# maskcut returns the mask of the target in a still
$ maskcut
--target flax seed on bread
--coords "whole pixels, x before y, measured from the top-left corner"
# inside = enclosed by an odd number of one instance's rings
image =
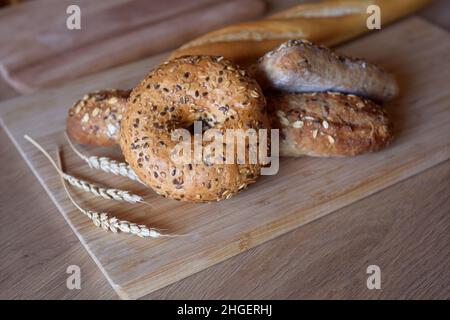
[[[322,93],[294,93],[274,94],[266,96],[272,128],[280,128],[280,156],[295,157],[299,156],[332,157],[354,156],[363,153],[376,151],[388,145],[393,139],[392,125],[383,109],[373,102],[369,100],[352,95],[330,92]]]

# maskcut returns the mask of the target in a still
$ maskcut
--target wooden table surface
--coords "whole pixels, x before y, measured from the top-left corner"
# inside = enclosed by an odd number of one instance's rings
[[[144,297],[148,299],[241,298],[307,299],[324,298],[423,298],[450,299],[450,160],[394,185],[327,216]],[[46,194],[3,130],[0,128],[0,163],[0,214],[0,299],[117,299],[116,294]],[[450,2],[446,0],[435,0],[433,4],[416,14],[450,31]],[[381,268],[382,290],[368,290],[366,286],[366,267],[373,264]],[[81,290],[68,290],[66,286],[66,267],[77,264],[81,270]],[[19,95],[0,79],[0,101]],[[285,6],[295,1],[283,1]]]

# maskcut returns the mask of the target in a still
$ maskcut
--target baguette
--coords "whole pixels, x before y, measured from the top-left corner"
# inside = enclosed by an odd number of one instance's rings
[[[390,101],[398,92],[397,84],[393,76],[379,67],[364,60],[337,55],[324,46],[316,46],[308,41],[300,40],[290,40],[276,49],[265,54],[252,69],[257,80],[262,87],[267,90],[277,90],[289,92],[314,92],[333,91],[353,94],[365,97],[381,102]]]
[[[285,157],[311,156],[318,157],[336,157],[353,156],[369,152],[377,151],[389,145],[393,138],[392,126],[384,110],[373,102],[353,95],[331,92],[322,93],[306,93],[278,94],[266,96],[271,126],[280,130],[280,156]]]
[[[246,66],[254,62],[263,55],[288,40],[295,39],[304,39],[329,46],[338,44],[370,31],[367,27],[366,20],[369,15],[366,12],[368,5],[373,4],[380,6],[382,27],[427,5],[431,0],[405,0],[401,1],[385,0],[338,0],[336,1],[324,1],[317,3],[299,5],[262,20],[234,24],[206,34],[187,43],[172,53],[169,59],[185,55],[220,55],[237,63]]]

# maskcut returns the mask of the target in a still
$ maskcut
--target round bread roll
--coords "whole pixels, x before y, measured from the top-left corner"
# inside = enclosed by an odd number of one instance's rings
[[[172,199],[199,202],[217,201],[229,198],[256,180],[260,174],[261,164],[224,164],[210,163],[205,152],[200,162],[194,161],[179,163],[173,160],[173,152],[180,141],[172,141],[171,134],[175,129],[190,128],[195,121],[202,121],[204,129],[213,128],[223,132],[227,129],[260,129],[269,127],[269,122],[267,117],[265,99],[257,82],[238,67],[222,57],[200,56],[186,56],[169,61],[155,68],[132,92],[129,99],[128,108],[121,123],[120,145],[126,160],[141,180],[159,194]],[[192,142],[188,142],[190,151],[194,149]],[[203,147],[207,146],[208,142],[203,141]]]
[[[330,92],[323,93],[304,93],[278,94],[266,96],[272,128],[280,128],[280,156],[293,157],[301,156],[330,157],[352,156],[368,152],[376,151],[388,145],[393,139],[392,126],[383,110],[373,102],[353,95]]]
[[[327,47],[315,45],[306,40],[291,40],[284,43],[276,49],[265,54],[252,69],[257,80],[264,90],[276,90],[288,92],[320,92],[331,91],[354,94],[382,102],[390,100],[397,94],[398,90],[395,78],[381,68],[364,60],[337,55]]]
[[[90,116],[88,121],[82,127],[81,122],[82,117],[72,118],[79,102],[69,111],[68,131],[72,138],[77,140],[78,143],[100,145],[111,145],[119,143],[119,122],[125,109],[123,103],[125,92],[123,90],[121,99],[115,100],[110,100],[112,105],[109,111],[110,115],[101,119]],[[349,106],[353,103],[364,103],[370,105],[375,105],[374,103],[351,95],[332,93],[322,93],[300,94],[279,93],[268,95],[268,104],[271,111],[269,115],[272,124],[277,128],[281,128],[281,122],[286,123],[286,121],[280,119],[281,111],[277,116],[277,111],[280,107],[287,106],[288,109],[299,109],[303,105],[308,107],[302,109],[306,111],[312,102],[324,105],[324,110],[327,110],[326,105],[330,106],[339,103],[336,110],[352,112]],[[366,148],[365,145],[355,142],[361,139],[358,130],[348,131],[355,126],[343,126],[345,130],[337,132],[333,139],[337,138],[341,142],[344,137],[340,132],[345,132],[345,137],[350,138],[349,134],[353,132],[351,147],[347,147],[338,154],[328,153],[312,153],[299,147],[299,145],[309,145],[311,138],[309,135],[303,136],[299,136],[294,139],[285,139],[291,135],[282,132],[282,140],[280,152],[281,156],[299,156],[303,155],[326,156],[350,156],[368,151],[375,151],[376,149]],[[84,128],[92,128],[98,126],[97,134],[88,134],[81,129]],[[92,114],[92,111],[99,105],[93,104],[89,104],[89,108],[84,107],[85,113]],[[317,133],[312,130],[312,135],[319,134],[319,138],[323,137],[323,131],[320,135],[318,129]],[[300,119],[294,126],[300,126],[304,121]],[[306,119],[312,120],[312,115],[305,114]],[[299,141],[305,137],[308,139],[308,143]],[[328,126],[335,124],[326,120]],[[104,132],[110,132],[115,132],[114,136]],[[108,91],[117,95],[117,91]],[[389,139],[384,141],[388,145]],[[322,122],[318,119],[315,123]],[[392,134],[390,129],[387,134]],[[391,130],[391,124],[387,125]],[[280,110],[285,113],[285,109]],[[377,148],[382,148],[382,144]],[[78,110],[81,112],[81,106]]]
[[[131,90],[121,90],[111,89],[109,90],[103,90],[87,94],[80,100],[75,103],[69,110],[67,121],[67,131],[70,137],[79,144],[90,144],[102,146],[110,146],[118,144],[120,132],[120,122],[127,107],[127,100]]]

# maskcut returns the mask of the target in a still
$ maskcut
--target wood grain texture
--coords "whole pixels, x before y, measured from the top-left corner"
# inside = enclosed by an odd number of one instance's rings
[[[42,0],[28,2],[22,5],[3,9],[0,14],[0,71],[10,84],[23,93],[29,93],[45,86],[51,86],[152,54],[176,47],[188,38],[222,25],[226,22],[246,20],[259,16],[263,11],[263,6],[255,4],[255,0],[248,0],[248,6],[239,1],[240,9],[234,11],[232,2],[225,5],[222,12],[218,8],[210,10],[215,15],[205,14],[206,20],[194,29],[186,27],[183,18],[173,18],[190,9],[200,7],[206,3],[218,2],[215,0],[204,0],[188,1],[174,0],[149,2],[142,0],[84,1],[86,0],[68,1]],[[430,6],[420,13],[423,17],[445,28],[450,28],[447,17],[448,5],[447,0],[435,0]],[[83,27],[86,32],[73,32],[65,29],[66,7],[74,3],[80,5],[83,10]],[[284,0],[280,1],[266,0],[270,12],[279,11],[302,2],[310,2],[303,0]],[[10,30],[14,30],[14,39],[12,39]],[[125,42],[128,49],[122,50]],[[179,28],[181,22],[186,28]],[[159,23],[167,18],[167,22]],[[161,41],[151,41],[156,38]],[[184,19],[190,20],[188,15]]]
[[[226,24],[255,18],[263,14],[265,6],[261,0],[235,0],[223,2],[215,0],[200,0],[187,2],[182,0],[152,1],[140,0],[90,1],[81,0],[77,1],[41,0],[10,8],[0,13],[0,51],[0,72],[7,81],[18,90],[25,93],[34,91],[39,88],[50,86],[128,62],[133,61],[177,47],[186,41],[210,30],[221,27]],[[66,8],[72,4],[77,4],[81,11],[81,30],[67,30],[66,25]],[[14,30],[14,41],[11,41],[11,30]]]
[[[177,233],[190,233],[194,235],[189,241],[174,239],[150,241],[123,236],[108,235],[94,228],[69,205],[59,185],[59,180],[43,157],[21,139],[25,130],[49,148],[60,144],[66,110],[59,106],[85,91],[86,86],[101,83],[107,86],[114,84],[124,87],[137,72],[132,68],[125,68],[121,77],[117,71],[93,82],[85,81],[66,88],[12,101],[1,107],[3,123],[25,157],[80,238],[121,296],[135,298],[207,267],[329,213],[449,158],[449,140],[444,138],[450,134],[448,107],[444,102],[448,99],[448,89],[436,90],[435,83],[441,82],[439,70],[450,64],[444,53],[449,50],[448,34],[417,19],[411,19],[342,48],[342,52],[364,56],[393,70],[401,82],[402,96],[389,107],[397,127],[397,142],[390,148],[380,153],[349,159],[286,159],[282,161],[280,173],[276,176],[262,178],[260,182],[238,197],[216,204],[196,205],[164,200],[148,192],[146,199],[156,208],[150,212],[146,208],[135,206],[132,213],[123,214],[123,218],[165,228]],[[132,188],[131,184],[124,181],[112,180],[102,175],[80,168],[80,161],[67,153],[66,162],[69,171],[102,182]],[[109,203],[83,199],[83,204],[123,213],[125,208]],[[444,57],[439,66],[426,56],[431,52],[423,48],[433,48],[433,55]],[[31,107],[37,104],[43,106],[39,115]],[[384,46],[384,50],[372,50]],[[136,186],[135,190],[145,191]],[[276,198],[269,194],[279,194]],[[105,152],[97,149],[90,151]]]
[[[439,191],[449,189],[447,173],[450,167],[450,160],[336,212],[268,242],[151,294],[148,298],[198,298],[215,296],[253,298],[262,296],[272,298],[274,292],[279,299],[325,297],[336,288],[336,281],[329,277],[330,281],[321,281],[331,271],[339,269],[340,259],[328,268],[319,263],[331,252],[335,252],[338,257],[343,253],[354,255],[356,251],[341,245],[341,241],[349,241],[364,232],[365,217],[375,215],[375,210],[386,197],[391,196],[384,210],[393,210],[399,219],[403,216],[414,217],[422,215],[434,223],[417,223],[413,232],[399,224],[393,225],[391,232],[397,235],[393,242],[387,243],[383,256],[385,260],[396,260],[395,271],[401,275],[405,271],[401,281],[396,281],[396,286],[383,287],[377,298],[402,298],[407,289],[409,298],[449,298],[445,293],[446,279],[450,279],[448,265],[443,271],[440,250],[432,250],[439,242],[443,235],[435,229],[435,224],[448,225],[448,203],[442,201],[448,194]],[[109,299],[117,296],[76,237],[70,230],[50,199],[42,193],[42,187],[27,167],[2,128],[0,128],[0,144],[3,148],[0,154],[0,175],[12,183],[2,183],[0,187],[2,231],[8,229],[12,232],[0,232],[0,241],[7,244],[9,237],[16,237],[17,246],[2,246],[0,260],[2,266],[0,274],[0,298],[57,299]],[[446,13],[450,8],[450,2],[446,0],[436,0],[430,6],[418,14],[429,21],[449,30]],[[67,290],[65,269],[70,263],[82,266],[82,290]],[[333,297],[339,298],[346,297],[365,298],[372,294],[358,281],[339,290]],[[331,241],[318,245],[314,245],[322,236],[322,231],[330,219],[334,219],[339,214],[338,223],[334,229],[327,229],[330,238],[335,233],[340,233],[339,241]],[[320,272],[314,273],[315,268],[307,268],[311,261],[297,259],[305,251],[314,250]],[[0,101],[18,95],[0,78]],[[297,4],[297,0],[270,1],[270,9],[279,10]],[[411,277],[409,260],[417,260],[422,272]],[[360,270],[357,266],[348,264],[341,269],[349,275],[359,275]],[[399,258],[399,253],[388,249],[399,246],[407,250],[409,259]],[[415,245],[420,234],[428,233],[427,241],[420,246]],[[279,268],[268,268],[274,256],[278,261]],[[22,217],[28,224],[14,224],[16,216]],[[373,249],[378,240],[372,237],[367,244]],[[356,221],[353,217],[356,206],[362,217]],[[199,279],[206,279],[207,287],[198,285]],[[403,211],[405,194],[410,207]],[[308,279],[308,294],[302,281]],[[12,201],[21,192],[20,202]],[[59,242],[59,247],[52,247],[54,242]],[[430,205],[420,205],[425,201]],[[424,253],[423,246],[428,248]]]
[[[385,298],[434,299],[449,299],[449,253],[450,161],[439,165],[302,227],[144,297],[144,299],[206,299],[237,298],[322,299],[330,298],[381,299]],[[8,186],[0,194],[1,211],[0,220],[1,251],[0,262],[0,299],[113,299],[117,297],[109,284],[74,234],[68,231],[67,224],[47,196],[42,196],[42,187],[28,168],[5,133],[0,132],[0,143],[4,151],[1,155],[0,175]],[[376,262],[382,266],[383,282],[381,291],[368,291],[364,285],[366,264]],[[66,267],[72,264],[80,266],[82,274],[82,290],[68,290],[66,286]],[[20,195],[25,189],[27,194]]]
[[[419,11],[420,16],[432,23],[441,27],[447,30],[450,30],[450,21],[449,17],[450,9],[450,2],[446,0],[434,0],[430,5],[426,7],[420,12]]]
[[[67,298],[90,299],[111,299],[117,297],[100,271],[94,264],[85,249],[73,233],[69,231],[66,222],[47,196],[42,196],[42,187],[29,169],[4,131],[0,132],[0,144],[2,148],[0,174],[4,188],[0,194],[0,235],[2,240],[0,246],[1,255],[0,260],[0,299],[63,299]],[[67,275],[66,270],[68,265],[80,265],[82,278],[82,290],[68,290],[66,286]]]
[[[150,294],[144,299],[245,299],[250,297],[254,299],[450,299],[450,269],[450,160],[446,162],[313,222],[192,276]],[[382,290],[368,290],[366,286],[366,267],[371,264],[380,265],[382,278]]]

